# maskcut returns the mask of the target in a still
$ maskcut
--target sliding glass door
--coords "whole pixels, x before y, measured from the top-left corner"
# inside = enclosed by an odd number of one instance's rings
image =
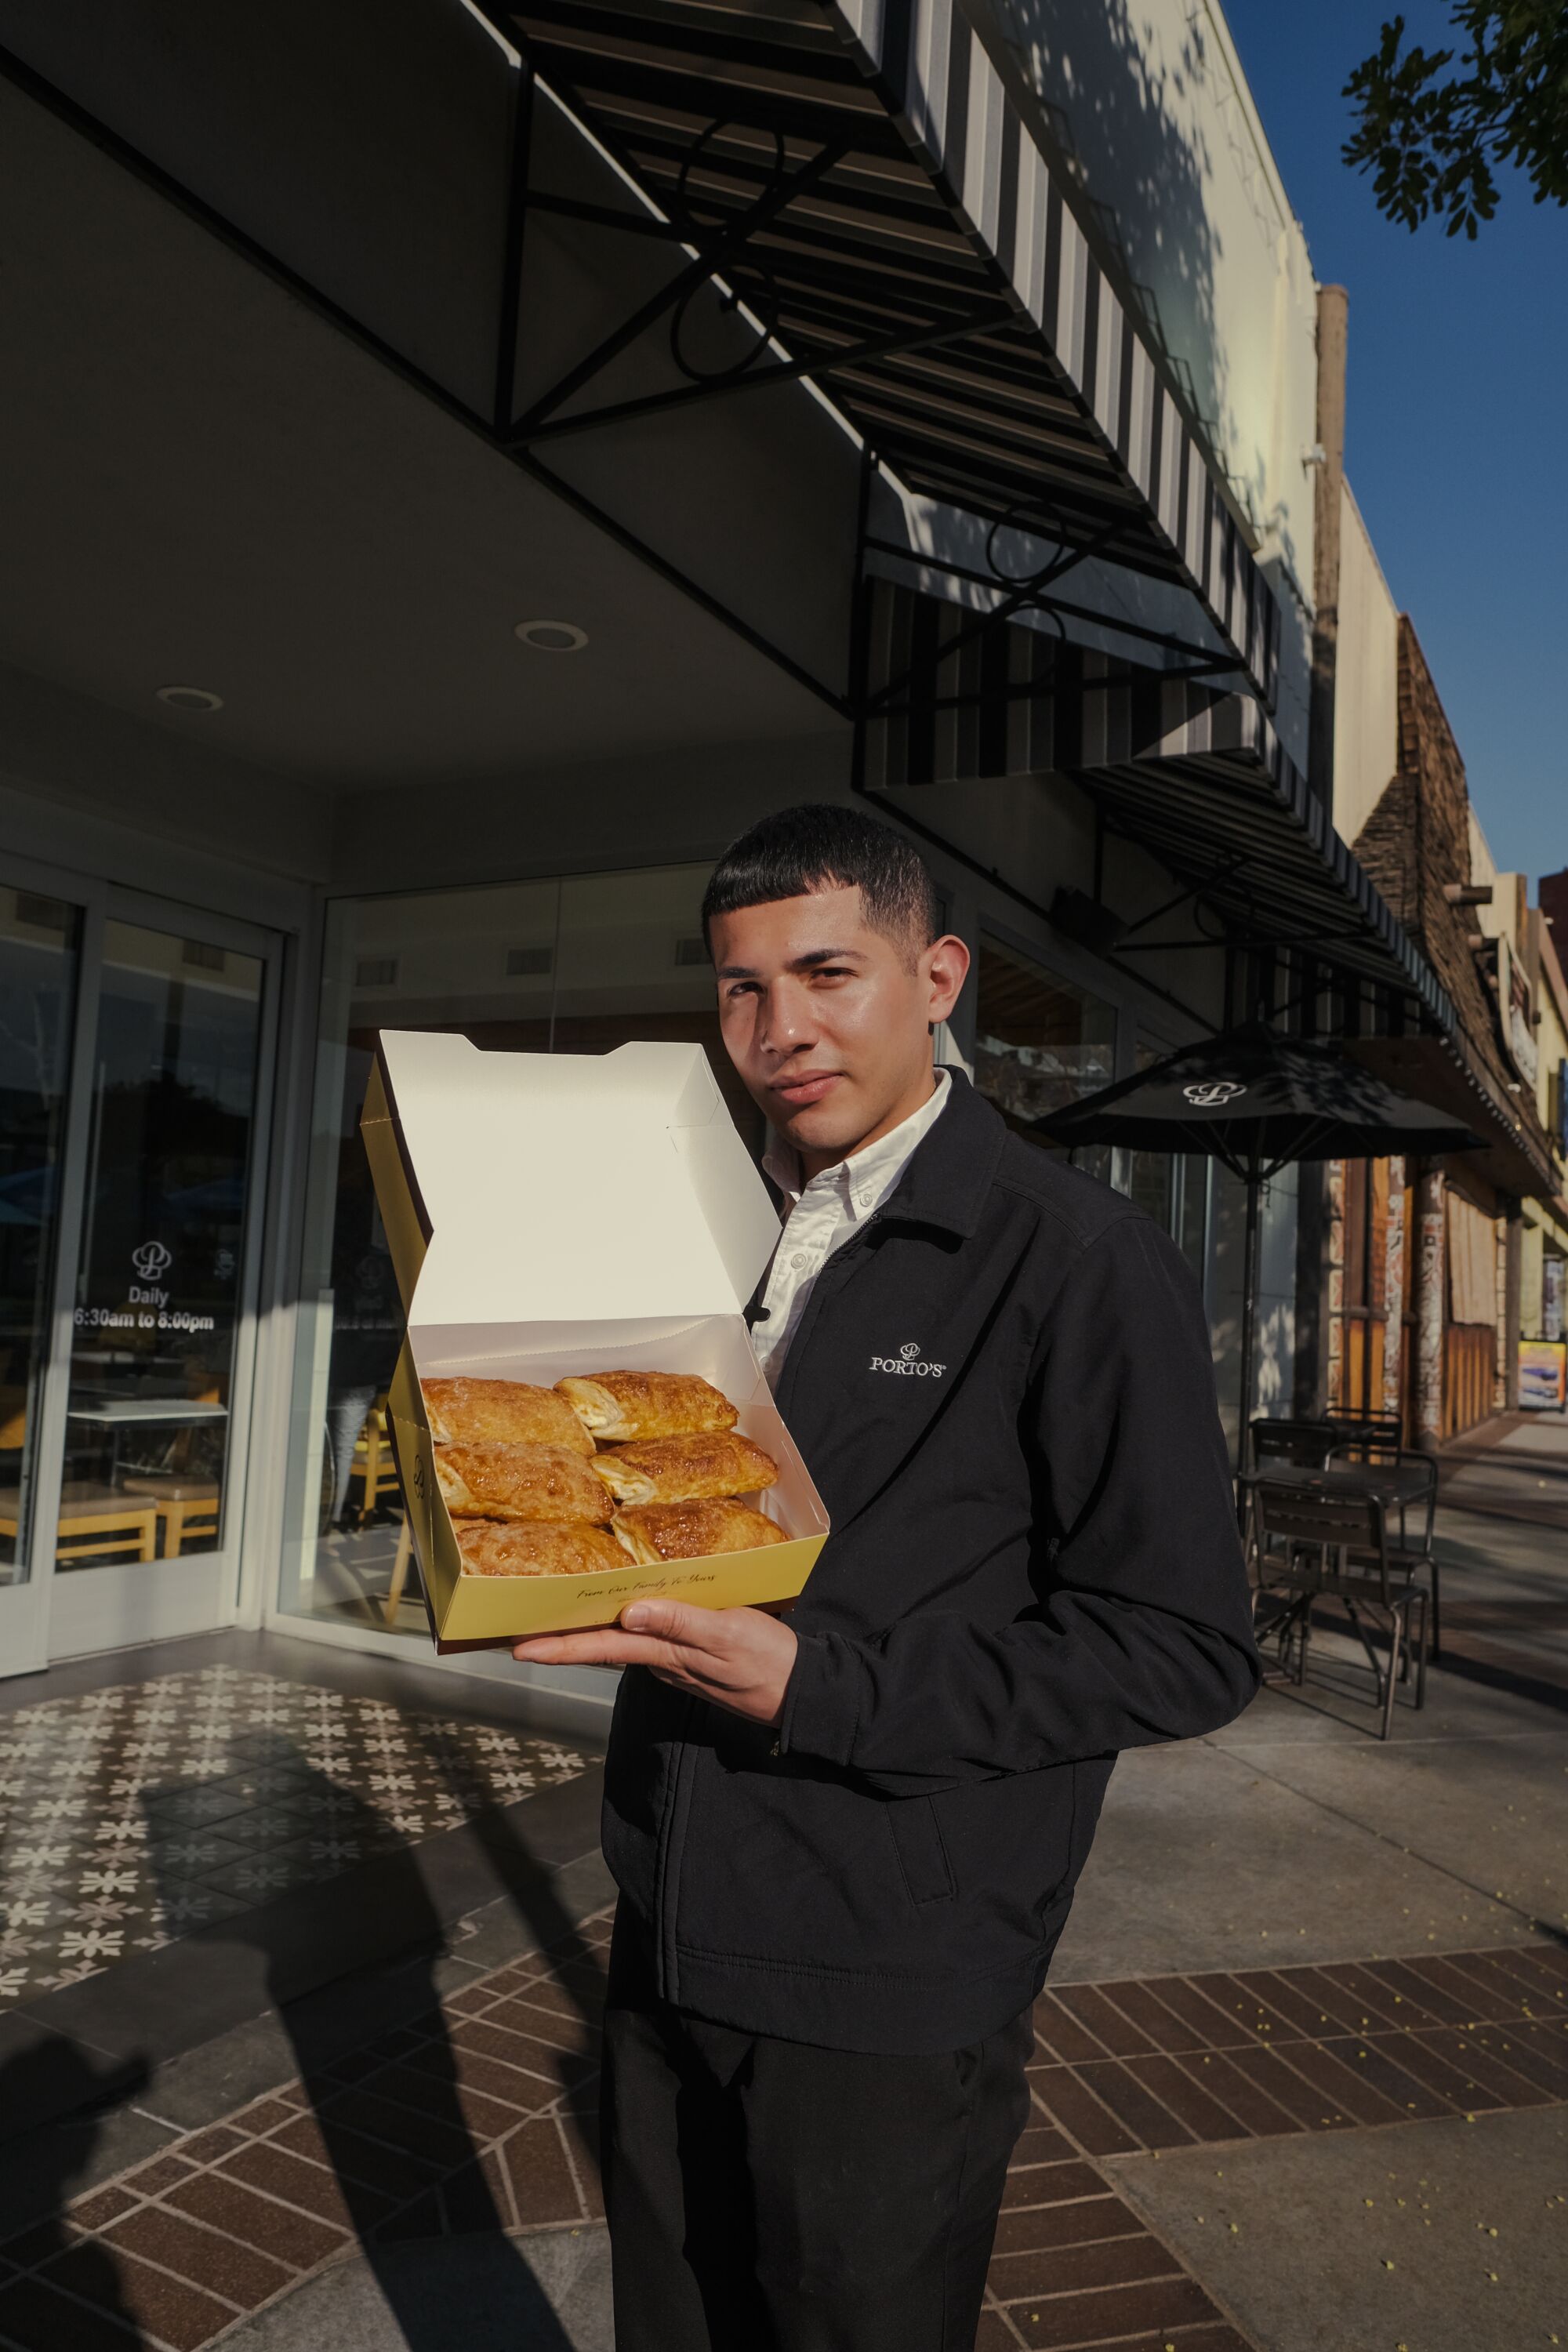
[[[43,1446],[45,1391],[53,1326],[68,1100],[79,992],[84,909],[47,889],[6,886],[0,880],[0,1662],[35,1663],[36,1575],[35,1527]]]
[[[0,878],[0,1070],[5,1132],[0,1159],[0,1270],[5,1354],[0,1383],[0,1664],[15,1672],[59,1657],[223,1624],[235,1613],[273,1015],[269,940],[248,928],[112,892],[41,894]]]

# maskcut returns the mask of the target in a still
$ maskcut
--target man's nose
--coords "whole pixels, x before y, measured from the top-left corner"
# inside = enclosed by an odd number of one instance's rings
[[[764,994],[759,1041],[764,1051],[782,1056],[814,1042],[815,1025],[811,1018],[811,1003],[808,992],[793,981],[781,982],[769,988]]]

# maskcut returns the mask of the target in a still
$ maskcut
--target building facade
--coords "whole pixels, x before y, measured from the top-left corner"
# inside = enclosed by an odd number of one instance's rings
[[[1525,1266],[1540,1264],[1563,1188],[1561,1138],[1554,1149],[1543,1082],[1542,1026],[1556,974],[1542,969],[1541,914],[1528,907],[1525,877],[1499,873],[1469,801],[1462,758],[1411,621],[1397,620],[1396,767],[1355,834],[1355,853],[1441,978],[1456,1015],[1450,1033],[1373,1050],[1415,1091],[1468,1120],[1485,1146],[1421,1169],[1392,1160],[1342,1164],[1332,1171],[1331,1280],[1335,1289],[1326,1387],[1335,1406],[1401,1411],[1406,1429],[1429,1445],[1451,1439],[1519,1402],[1519,1348],[1539,1311],[1525,1308]]]
[[[1550,1142],[1559,1182],[1551,1197],[1529,1199],[1524,1202],[1521,1291],[1521,1339],[1559,1348],[1568,1336],[1568,980],[1563,971],[1563,952],[1568,950],[1568,872],[1541,877],[1536,906],[1525,909],[1536,1023],[1536,1104]]]
[[[1018,1127],[1200,1034],[1253,1016],[1490,1085],[1454,1055],[1482,969],[1467,947],[1451,972],[1376,819],[1390,780],[1435,757],[1416,690],[1386,695],[1373,556],[1340,555],[1325,600],[1319,539],[1356,539],[1325,416],[1311,268],[1217,10],[1201,10],[1201,65],[1161,110],[1138,109],[1189,13],[1152,8],[1142,36],[1107,42],[1103,15],[966,0],[879,13],[851,0],[708,12],[697,31],[644,6],[552,10],[548,26],[447,0],[238,18],[174,1],[10,10],[0,99],[9,320],[30,366],[4,393],[7,538],[0,575],[0,1666],[17,1673],[89,1651],[237,1622],[426,1659],[418,1599],[394,1598],[400,1513],[380,1412],[400,1318],[356,1128],[377,1030],[437,1026],[496,1050],[597,1054],[631,1036],[700,1040],[753,1140],[756,1118],[723,1066],[696,914],[711,859],[755,815],[805,797],[862,802],[922,844],[975,971],[942,1048]],[[1391,1363],[1387,1300],[1350,1342],[1346,1183],[1332,1244],[1289,1171],[1266,1204],[1257,1388],[1237,1395],[1241,1202],[1204,1160],[1109,1154],[1096,1166],[1169,1227],[1206,1289],[1226,1411],[1282,1410],[1300,1389],[1300,1273],[1339,1265],[1329,1363]],[[450,1670],[502,1675],[543,1711],[601,1727],[605,1682],[477,1656]],[[1322,700],[1327,603],[1340,613],[1336,699]],[[1366,824],[1336,816],[1334,759]]]

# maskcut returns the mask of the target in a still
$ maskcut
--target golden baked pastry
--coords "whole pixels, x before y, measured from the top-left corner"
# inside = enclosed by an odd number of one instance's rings
[[[609,1449],[597,1454],[591,1465],[620,1503],[637,1505],[730,1496],[753,1492],[774,1484],[778,1475],[774,1461],[747,1438],[731,1431],[652,1439]]]
[[[610,1501],[604,1486],[582,1454],[557,1445],[510,1445],[493,1444],[440,1445],[435,1451],[435,1468],[440,1491],[451,1514],[496,1519],[574,1523],[606,1522],[610,1515]]]
[[[627,1556],[605,1528],[585,1525],[563,1525],[537,1522],[502,1525],[490,1521],[469,1520],[458,1523],[457,1531],[463,1573],[491,1576],[579,1575],[612,1569],[625,1570]]]
[[[579,1418],[552,1389],[513,1381],[456,1377],[431,1379],[421,1383],[432,1437],[436,1444],[484,1443],[560,1445],[585,1457],[593,1452],[593,1443]]]
[[[629,1507],[617,1512],[610,1527],[613,1535],[636,1563],[646,1566],[750,1549],[787,1540],[780,1526],[747,1505],[730,1498],[709,1498]]]
[[[602,1442],[631,1441],[732,1429],[738,1418],[736,1408],[711,1384],[696,1375],[620,1370],[560,1380],[555,1386],[593,1437]]]

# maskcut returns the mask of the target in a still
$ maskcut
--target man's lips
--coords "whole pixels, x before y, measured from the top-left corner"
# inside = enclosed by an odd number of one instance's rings
[[[841,1072],[826,1072],[805,1074],[797,1077],[774,1082],[771,1090],[782,1104],[792,1110],[805,1107],[821,1100],[841,1077]]]

